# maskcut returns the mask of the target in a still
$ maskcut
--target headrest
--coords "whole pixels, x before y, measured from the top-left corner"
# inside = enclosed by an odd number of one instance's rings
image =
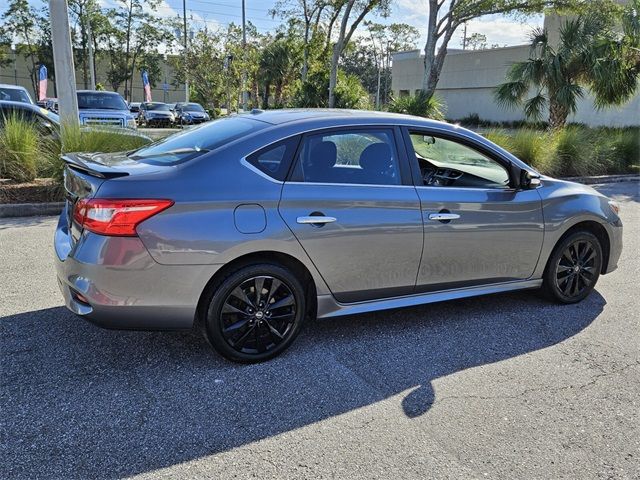
[[[376,143],[371,145],[370,145],[363,150],[360,156],[359,163],[362,169],[367,170],[373,170],[382,171],[387,169],[391,164],[391,148],[385,143]]]
[[[333,167],[337,160],[337,149],[335,143],[328,141],[323,141],[315,146],[311,152],[309,160],[310,166],[315,169],[317,168],[328,169]]]

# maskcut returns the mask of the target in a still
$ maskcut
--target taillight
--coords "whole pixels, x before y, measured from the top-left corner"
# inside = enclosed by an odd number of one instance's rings
[[[111,236],[135,236],[137,225],[158,213],[172,206],[174,202],[170,200],[142,199],[97,199],[82,199],[77,202],[74,209],[73,218],[80,226],[94,233]]]

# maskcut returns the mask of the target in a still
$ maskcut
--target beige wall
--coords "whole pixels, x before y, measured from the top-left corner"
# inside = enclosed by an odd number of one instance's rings
[[[493,121],[506,121],[525,120],[521,109],[506,109],[497,105],[493,96],[494,87],[504,82],[508,67],[515,62],[527,60],[529,53],[528,44],[510,47],[475,51],[450,51],[446,58],[436,92],[447,104],[446,118],[457,120],[472,114],[478,114],[481,119]],[[640,125],[640,93],[625,105],[598,111],[593,106],[593,99],[589,94],[579,101],[577,114],[569,116],[569,121],[595,126],[607,125],[614,126]],[[424,58],[419,50],[398,53],[393,56],[392,73],[392,89],[395,96],[412,93],[421,88],[424,69]],[[550,31],[559,27],[560,23],[557,17],[545,18],[545,25]]]
[[[152,88],[152,99],[155,101],[165,101],[170,103],[180,101],[184,101],[184,86],[173,87],[172,82],[174,77],[171,65],[161,60],[161,66],[162,78],[156,79],[156,88]],[[35,101],[36,99],[36,94],[33,90],[32,84],[29,77],[28,62],[22,57],[18,55],[16,64],[17,70],[17,83],[27,89]],[[133,79],[132,96],[132,101],[140,103],[143,99],[143,89],[140,71],[136,71]],[[0,68],[0,83],[12,84],[16,84],[16,74],[12,61],[8,66]],[[97,75],[96,82],[102,84],[106,90],[112,90],[107,80],[107,73],[108,66],[106,62],[102,61],[97,63]],[[76,65],[76,85],[77,89],[85,89],[82,71]],[[55,97],[53,81],[49,78],[48,87],[48,97]],[[165,80],[164,75],[166,67],[166,79],[169,86],[169,90],[165,96],[162,86]],[[124,94],[124,86],[119,87],[119,93]],[[10,60],[13,56],[9,54]]]

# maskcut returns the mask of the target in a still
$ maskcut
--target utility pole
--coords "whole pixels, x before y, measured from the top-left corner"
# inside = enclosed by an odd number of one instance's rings
[[[243,58],[243,67],[241,83],[243,110],[247,112],[248,106],[248,95],[246,89],[247,76],[246,69],[246,32],[245,9],[245,0],[242,0],[242,36]]]
[[[185,102],[189,103],[189,93],[188,70],[188,45],[187,28],[186,5],[186,0],[183,0],[183,27],[184,49],[184,63],[185,67],[184,71],[185,79]]]
[[[55,74],[55,82],[58,95],[59,111],[63,128],[79,126],[78,108],[76,92],[76,81],[70,30],[67,0],[49,0],[51,25],[56,25],[51,29]]]
[[[11,45],[11,49],[13,54],[13,58],[14,76],[14,81],[15,85],[18,85],[17,63],[17,45],[12,43]]]
[[[467,22],[464,23],[463,40],[463,45],[462,43],[463,50],[466,50],[467,42]]]
[[[89,14],[89,18],[87,22],[86,27],[88,46],[88,59],[90,74],[90,89],[95,91],[96,87],[96,81],[94,61],[93,40],[92,32],[91,27],[91,18]],[[90,3],[90,10],[92,6]]]

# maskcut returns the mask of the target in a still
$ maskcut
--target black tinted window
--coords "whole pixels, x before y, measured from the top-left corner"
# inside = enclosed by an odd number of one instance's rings
[[[78,92],[77,95],[79,109],[96,109],[119,110],[128,110],[127,106],[123,98],[119,94],[96,92]]]
[[[144,147],[130,154],[131,159],[156,163],[173,163],[194,158],[239,138],[244,135],[249,134],[266,127],[265,123],[237,116],[204,123],[198,126],[189,128],[181,132],[169,136],[164,139]]]
[[[277,180],[283,181],[286,177],[291,161],[298,143],[299,137],[294,137],[271,145],[247,157],[247,161],[264,173]]]
[[[370,130],[353,130],[334,132],[309,136],[304,139],[294,174],[292,180],[317,183],[340,183],[386,185],[397,185],[401,183],[401,179],[397,152],[395,147],[393,131],[389,129],[372,129]]]

